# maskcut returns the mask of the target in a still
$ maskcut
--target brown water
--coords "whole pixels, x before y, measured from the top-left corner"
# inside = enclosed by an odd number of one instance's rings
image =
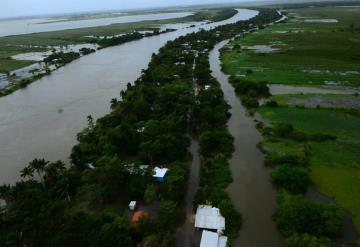
[[[199,186],[200,159],[199,154],[199,145],[196,140],[192,139],[190,150],[192,156],[192,160],[189,179],[188,184],[188,188],[185,199],[185,211],[186,217],[185,222],[182,227],[178,229],[175,236],[176,242],[176,246],[183,247],[198,246],[198,235],[195,229],[194,224],[193,201],[197,190]]]
[[[19,171],[31,160],[38,157],[50,160],[67,160],[72,147],[76,142],[76,134],[86,125],[86,117],[91,114],[95,118],[105,115],[109,110],[109,102],[111,98],[119,97],[119,91],[125,88],[127,82],[132,82],[140,76],[141,70],[146,68],[153,54],[168,41],[191,32],[197,31],[201,28],[208,29],[217,26],[248,19],[257,15],[258,11],[239,9],[237,15],[225,21],[188,28],[189,24],[178,24],[174,26],[178,31],[131,42],[118,46],[105,49],[81,58],[29,85],[26,89],[18,91],[5,97],[0,98],[0,183],[13,183],[19,179]]]
[[[231,170],[233,178],[233,183],[228,187],[228,192],[237,210],[242,214],[243,220],[243,225],[239,233],[240,237],[235,241],[233,246],[248,247],[277,247],[282,246],[282,238],[276,227],[272,219],[276,204],[276,192],[270,181],[269,170],[264,167],[263,155],[256,146],[261,140],[261,135],[257,130],[253,119],[249,116],[238,98],[235,94],[234,89],[228,82],[228,78],[221,70],[221,66],[219,58],[219,50],[228,42],[225,41],[218,44],[210,54],[210,64],[213,75],[221,84],[225,99],[233,107],[230,111],[232,115],[228,123],[228,128],[231,134],[234,138],[235,151],[230,162]]]
[[[350,94],[359,93],[360,91],[359,89],[353,88],[349,88],[337,86],[312,87],[287,85],[279,84],[271,84],[267,86],[269,86],[270,92],[273,95],[294,94]]]

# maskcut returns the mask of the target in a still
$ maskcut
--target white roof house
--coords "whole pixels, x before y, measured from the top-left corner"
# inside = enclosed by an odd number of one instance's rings
[[[129,204],[129,209],[133,211],[134,210],[135,210],[137,202],[135,201],[131,201]]]
[[[155,167],[153,171],[154,172],[153,176],[156,180],[163,181],[166,175],[169,170],[170,169],[166,168]]]
[[[198,228],[204,229],[217,230],[217,232],[221,232],[221,231],[225,230],[225,219],[221,214],[219,209],[211,206],[205,205],[199,205],[197,209],[197,210],[195,218],[195,227]]]
[[[201,241],[200,243],[200,247],[226,247],[227,239],[227,237],[225,236],[221,236],[217,233],[205,230],[202,233]]]

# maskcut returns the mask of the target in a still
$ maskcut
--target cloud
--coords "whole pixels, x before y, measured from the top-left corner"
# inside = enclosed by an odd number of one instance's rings
[[[185,0],[181,1],[175,0],[1,0],[2,6],[0,9],[0,18],[19,16],[40,15],[45,14],[66,13],[86,11],[120,9],[139,8],[143,8],[178,5],[190,5],[210,3],[216,3],[239,2],[245,0],[229,0],[225,1],[213,0]]]

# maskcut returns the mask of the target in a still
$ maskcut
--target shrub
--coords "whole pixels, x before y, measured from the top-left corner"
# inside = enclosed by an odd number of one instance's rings
[[[233,138],[226,129],[222,128],[223,129],[218,129],[210,131],[205,131],[201,134],[199,138],[199,142],[201,149],[201,154],[204,155],[209,155],[213,153],[223,153],[226,155],[231,155],[234,149],[233,144]]]
[[[308,172],[305,168],[286,165],[284,165],[277,167],[271,174],[271,178],[273,183],[279,187],[296,194],[303,193],[305,192],[310,182],[310,178]]]
[[[259,103],[257,98],[246,96],[244,96],[240,99],[242,100],[242,104],[247,108],[257,108],[259,107]]]
[[[286,154],[288,153],[282,154],[274,152],[266,154],[265,159],[265,164],[269,166],[274,166],[279,165],[286,164],[294,166],[303,166],[305,167],[309,165],[309,161],[308,157],[304,154]]]
[[[275,213],[274,218],[281,232],[286,236],[290,236],[294,234],[308,234],[316,236],[316,237],[333,236],[339,235],[342,231],[342,218],[343,214],[341,209],[336,204],[331,204],[319,203],[307,200],[300,196],[294,196],[284,193],[281,198],[279,207]]]
[[[285,244],[284,242],[285,247],[332,247],[334,246],[331,241],[327,238],[318,238],[314,236],[312,236],[308,234],[298,235],[299,234],[295,234],[286,239]]]

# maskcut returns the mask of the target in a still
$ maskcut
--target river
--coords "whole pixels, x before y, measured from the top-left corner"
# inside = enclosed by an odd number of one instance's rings
[[[188,28],[189,24],[176,24],[172,26],[178,29],[177,31],[135,41],[118,46],[104,49],[83,57],[63,67],[49,75],[31,84],[25,89],[17,91],[7,96],[0,98],[0,183],[13,183],[20,179],[19,172],[30,161],[35,158],[44,158],[48,160],[63,160],[68,161],[72,146],[76,144],[76,134],[86,126],[86,116],[92,115],[95,119],[109,113],[110,99],[119,97],[119,92],[126,87],[126,82],[132,82],[140,76],[141,70],[146,68],[151,59],[151,55],[156,52],[168,41],[189,33],[200,30],[200,28],[209,29],[214,27],[252,18],[257,15],[258,11],[239,9],[237,14],[231,18],[224,21]]]
[[[192,12],[174,12],[172,13],[156,13],[152,14],[132,15],[128,15],[116,17],[108,18],[98,18],[82,20],[76,20],[70,21],[66,20],[62,21],[50,22],[55,20],[53,19],[46,18],[10,19],[0,20],[0,37],[4,36],[25,34],[45,32],[81,28],[95,27],[123,23],[127,23],[145,21],[157,20],[161,20],[175,18],[180,18],[188,16],[192,14]]]
[[[219,57],[219,50],[229,41],[225,41],[218,44],[210,54],[210,66],[212,71],[212,75],[220,82],[224,94],[225,100],[232,106],[230,111],[232,115],[228,122],[228,128],[231,134],[234,138],[235,151],[230,161],[230,166],[233,178],[233,182],[228,188],[228,192],[237,210],[242,214],[243,220],[243,225],[239,234],[240,237],[234,242],[233,246],[258,247],[277,247],[282,246],[282,239],[281,235],[277,229],[272,217],[276,207],[276,192],[270,181],[270,171],[264,165],[264,157],[260,150],[258,150],[257,145],[262,139],[261,134],[256,130],[253,118],[248,115],[246,110],[242,105],[233,88],[228,81],[228,77],[221,71],[221,63]]]

